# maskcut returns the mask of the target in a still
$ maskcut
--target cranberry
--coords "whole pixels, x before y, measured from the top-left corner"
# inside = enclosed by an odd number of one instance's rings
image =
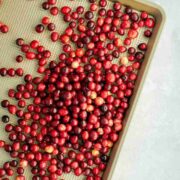
[[[8,169],[7,168],[6,173],[8,176],[13,176],[14,172],[12,169]]]
[[[6,76],[7,74],[7,69],[5,68],[0,68],[0,75],[2,76]]]
[[[16,175],[16,180],[25,180],[25,176],[19,175],[17,177]]]
[[[111,83],[115,82],[115,78],[116,79],[114,74],[112,73],[108,73],[106,76],[106,78],[107,82]]]
[[[5,141],[1,140],[0,141],[0,148],[4,147],[5,145]]]
[[[42,24],[38,24],[35,28],[36,32],[38,33],[42,33],[44,30],[44,26]]]
[[[24,72],[22,68],[17,68],[19,69],[16,69],[15,73],[19,76],[23,76]]]
[[[94,16],[92,12],[91,11],[87,11],[85,14],[85,18],[88,20],[92,19]]]
[[[6,171],[4,169],[0,168],[0,177],[2,177],[6,175]]]
[[[82,169],[79,167],[74,170],[74,174],[77,176],[80,176],[82,173]]]
[[[48,2],[44,2],[42,5],[42,7],[44,10],[48,10],[50,7],[49,3]]]
[[[57,0],[48,0],[47,2],[49,3],[47,4],[54,5],[57,3]]]
[[[15,114],[17,110],[17,109],[15,105],[10,105],[8,106],[8,110],[11,114]]]
[[[149,28],[154,28],[155,24],[155,23],[154,19],[150,18],[147,18],[145,21],[145,26]]]
[[[144,54],[140,52],[138,52],[135,54],[135,58],[138,60],[142,60],[144,58]]]
[[[99,4],[101,7],[105,7],[107,5],[107,1],[105,0],[100,0],[99,3]]]
[[[121,3],[119,2],[115,2],[113,6],[114,10],[116,10],[117,11],[121,9]]]
[[[54,23],[49,23],[47,27],[49,31],[54,31],[56,27]]]
[[[16,61],[19,63],[23,61],[23,57],[20,55],[19,54],[16,58]]]
[[[64,14],[69,14],[71,12],[71,8],[67,6],[65,6],[61,8],[61,13]]]
[[[150,30],[146,30],[144,33],[145,36],[147,37],[151,37],[152,36],[152,32]]]
[[[130,19],[135,22],[137,22],[139,19],[139,15],[135,12],[134,12],[130,14]]]
[[[22,175],[24,172],[24,168],[22,167],[18,167],[17,169],[17,173],[20,175]]]
[[[50,21],[49,17],[45,16],[46,17],[43,17],[41,22],[43,23],[41,24],[47,25],[51,22]]]
[[[141,19],[145,20],[146,19],[148,18],[148,13],[144,11],[142,12],[141,13]]]
[[[7,123],[9,122],[9,116],[5,115],[3,116],[2,117],[2,122]]]
[[[138,32],[135,30],[129,30],[128,33],[128,37],[132,39],[134,39],[138,36]]]
[[[4,24],[4,26],[3,24],[0,28],[0,31],[3,33],[7,33],[9,31],[9,27],[8,26]]]
[[[56,32],[52,32],[51,35],[51,39],[54,43],[55,42],[59,39],[59,34]]]
[[[7,74],[12,77],[15,76],[15,70],[13,68],[9,68],[11,69],[8,69]]]
[[[22,38],[18,38],[16,41],[16,43],[18,46],[22,46],[24,44],[24,40]]]
[[[146,51],[147,49],[147,44],[146,43],[142,43],[138,45],[138,48],[143,51]]]
[[[58,9],[55,5],[54,7],[50,8],[50,13],[54,16],[58,15],[59,10]]]

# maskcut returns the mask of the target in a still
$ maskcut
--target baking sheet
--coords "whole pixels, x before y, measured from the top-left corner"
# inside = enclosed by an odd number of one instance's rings
[[[43,0],[4,0],[3,4],[0,7],[0,20],[6,24],[10,27],[10,31],[6,34],[0,34],[0,67],[21,67],[24,69],[25,73],[29,73],[35,75],[40,75],[36,73],[36,61],[27,61],[25,60],[21,63],[17,63],[15,60],[16,56],[21,54],[19,47],[15,44],[15,40],[20,37],[24,38],[27,43],[35,39],[39,40],[42,45],[43,45],[52,52],[51,60],[58,60],[58,55],[61,49],[61,43],[54,43],[49,39],[50,35],[50,31],[45,31],[41,34],[35,33],[34,27],[40,22],[42,17],[49,15],[51,19],[56,25],[56,31],[62,32],[67,25],[62,20],[62,15],[54,16],[50,15],[49,11],[44,11],[41,7]],[[18,84],[23,82],[23,78],[15,77],[11,78],[9,77],[2,77],[0,80],[0,101],[7,98],[7,92],[9,88],[14,88]],[[80,5],[87,7],[88,5],[87,1],[82,0],[78,0],[72,1],[68,0],[62,1],[63,0],[58,0],[57,6],[60,7],[66,5],[68,5],[74,8]],[[144,28],[142,28],[137,39],[132,42],[132,46],[134,47],[142,42],[147,42],[148,39],[143,37]],[[4,130],[5,125],[1,122],[0,129],[0,138],[8,142],[8,134]],[[4,151],[0,149],[0,158],[1,156],[0,166],[6,161],[10,160],[9,154]],[[60,179],[72,180],[76,180],[85,179],[83,176],[77,177],[71,174],[66,174],[68,175],[63,175]],[[10,122],[15,125],[17,120],[14,116],[10,115]],[[25,172],[26,179],[31,179],[31,174],[27,168]],[[9,113],[6,110],[0,108],[0,115]],[[109,0],[107,8],[111,6],[111,2]],[[13,103],[18,103],[15,101],[10,101]],[[126,54],[122,54],[123,57]],[[14,179],[14,177],[11,178]]]

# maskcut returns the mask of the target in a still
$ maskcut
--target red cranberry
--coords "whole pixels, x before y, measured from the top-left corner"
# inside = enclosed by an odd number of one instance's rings
[[[47,27],[49,31],[54,31],[56,27],[54,23],[49,23]]]
[[[148,13],[144,11],[141,13],[141,19],[145,20],[146,19],[148,18]]]
[[[6,171],[4,169],[0,168],[0,177],[2,177],[6,175]]]
[[[154,19],[150,18],[147,18],[145,21],[145,26],[149,28],[154,28],[155,24],[155,23]]]
[[[50,10],[50,13],[54,16],[58,15],[59,10],[58,9],[55,5],[54,8],[53,6]]]
[[[12,77],[15,76],[15,70],[13,68],[9,68],[11,69],[8,69],[7,74]]]
[[[119,2],[115,2],[113,5],[114,10],[118,11],[119,10],[121,9],[121,3]]]
[[[132,21],[137,22],[139,20],[139,16],[136,12],[132,12],[134,13],[131,13],[130,18]]]
[[[48,10],[50,7],[49,3],[48,2],[44,2],[42,5],[42,7],[44,10]]]
[[[82,173],[82,169],[79,167],[74,170],[74,174],[77,176],[80,176]]]
[[[151,37],[152,36],[152,32],[150,30],[146,30],[144,33],[145,36],[147,37]]]
[[[20,55],[19,54],[16,58],[16,61],[19,63],[23,61],[23,57]]]
[[[35,28],[36,32],[38,33],[42,33],[44,30],[44,26],[42,24],[38,24]]]
[[[7,74],[7,69],[5,68],[0,68],[0,75],[2,76],[6,76]]]
[[[23,76],[24,72],[22,68],[17,68],[19,69],[16,69],[15,73],[19,76]]]
[[[3,33],[7,33],[9,31],[9,27],[7,25],[3,25],[0,27],[0,31]]]
[[[5,108],[6,107],[8,107],[9,103],[9,101],[8,100],[4,100],[2,101],[1,102],[1,106]]]
[[[24,40],[22,38],[18,38],[16,41],[16,43],[18,46],[22,46],[24,44]]]
[[[138,48],[143,51],[146,51],[147,49],[147,44],[146,43],[142,43],[138,45]]]
[[[8,176],[13,176],[14,172],[12,169],[8,169],[7,168],[6,173]]]
[[[71,8],[67,6],[65,6],[61,8],[61,13],[64,14],[69,14],[71,12]]]
[[[46,17],[43,17],[41,22],[43,23],[41,24],[47,25],[51,22],[50,21],[49,17],[45,16]]]
[[[54,5],[57,3],[57,0],[48,0],[47,2],[49,3],[47,4]]]
[[[8,108],[9,113],[14,114],[16,113],[17,109],[15,105],[9,105]]]

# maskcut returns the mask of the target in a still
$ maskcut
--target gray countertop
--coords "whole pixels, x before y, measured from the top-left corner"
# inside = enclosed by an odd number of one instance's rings
[[[165,10],[167,18],[165,26],[158,46],[154,57],[142,92],[127,135],[114,175],[113,180],[180,180],[180,94],[180,28],[180,0],[175,0],[171,1],[167,0],[150,0],[161,5]]]

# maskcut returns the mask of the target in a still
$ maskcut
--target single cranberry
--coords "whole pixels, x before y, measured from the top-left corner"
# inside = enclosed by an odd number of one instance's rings
[[[130,14],[130,19],[135,22],[137,22],[139,19],[139,15],[135,12],[134,12]]]
[[[144,11],[142,12],[141,13],[141,19],[145,20],[146,19],[148,18],[148,13]]]
[[[61,8],[61,13],[64,14],[69,14],[71,12],[71,8],[69,6],[65,6]]]
[[[8,26],[4,24],[4,26],[3,24],[0,28],[0,31],[3,33],[7,33],[9,31],[9,27]]]
[[[50,13],[54,16],[58,15],[59,11],[57,7],[55,6],[51,8],[50,9]]]
[[[5,68],[0,68],[0,75],[2,76],[6,76],[7,74],[7,69]]]
[[[43,4],[42,2],[42,7],[44,10],[48,10],[50,7],[49,3],[48,2],[44,2]]]
[[[145,21],[145,26],[149,28],[154,28],[155,24],[155,20],[151,18],[147,18]]]
[[[54,31],[56,27],[54,23],[49,23],[47,27],[49,31]]]
[[[134,30],[133,31],[132,29],[128,31],[128,38],[135,39],[138,35],[138,31]]]
[[[59,39],[59,33],[57,32],[52,32],[51,35],[51,39],[54,43],[55,42]]]
[[[137,60],[142,60],[144,58],[144,54],[140,52],[136,52],[135,57]]]
[[[7,70],[7,74],[12,77],[16,76],[15,75],[15,70],[12,68],[11,68]]]
[[[24,39],[20,38],[19,37],[16,41],[16,43],[18,46],[22,46],[24,43]]]
[[[85,14],[85,18],[88,20],[92,19],[94,17],[93,12],[89,11],[88,10]]]
[[[146,43],[142,43],[138,45],[138,48],[143,51],[146,51],[147,49],[147,44]]]
[[[79,167],[74,170],[74,174],[77,176],[80,176],[82,173],[83,172],[81,168]]]
[[[19,176],[16,176],[16,180],[25,180],[25,176],[21,175],[17,175]]]
[[[8,108],[9,113],[14,114],[16,114],[17,109],[15,105],[9,105]]]
[[[9,176],[13,176],[14,172],[13,170],[9,168],[9,169],[6,170],[6,174]]]
[[[100,6],[102,7],[106,7],[107,3],[107,1],[105,0],[100,0],[99,3]]]
[[[22,68],[18,68],[19,69],[16,69],[15,73],[17,74],[15,75],[22,76],[23,76],[24,72]]]
[[[17,170],[16,170],[19,175],[22,175],[24,172],[24,168],[22,167],[18,167]]]
[[[42,33],[44,30],[44,26],[42,24],[38,24],[35,28],[36,32],[38,33]]]
[[[5,141],[1,140],[0,141],[0,148],[4,147],[5,145]]]
[[[23,61],[23,57],[20,55],[19,54],[16,58],[16,62],[20,63],[21,62]]]
[[[51,22],[50,21],[49,17],[45,16],[46,17],[43,17],[41,21],[43,25],[47,25]]]
[[[117,11],[121,9],[121,3],[119,2],[115,2],[113,5],[114,10]]]
[[[4,169],[0,168],[0,176],[1,178],[6,175],[6,171]]]
[[[57,3],[57,0],[48,0],[47,2],[49,3],[47,4],[54,5]]]
[[[150,30],[146,30],[144,33],[145,36],[149,38],[150,37],[152,36],[152,31]]]
[[[8,123],[9,121],[9,116],[5,115],[3,116],[2,117],[2,122],[4,123]]]

